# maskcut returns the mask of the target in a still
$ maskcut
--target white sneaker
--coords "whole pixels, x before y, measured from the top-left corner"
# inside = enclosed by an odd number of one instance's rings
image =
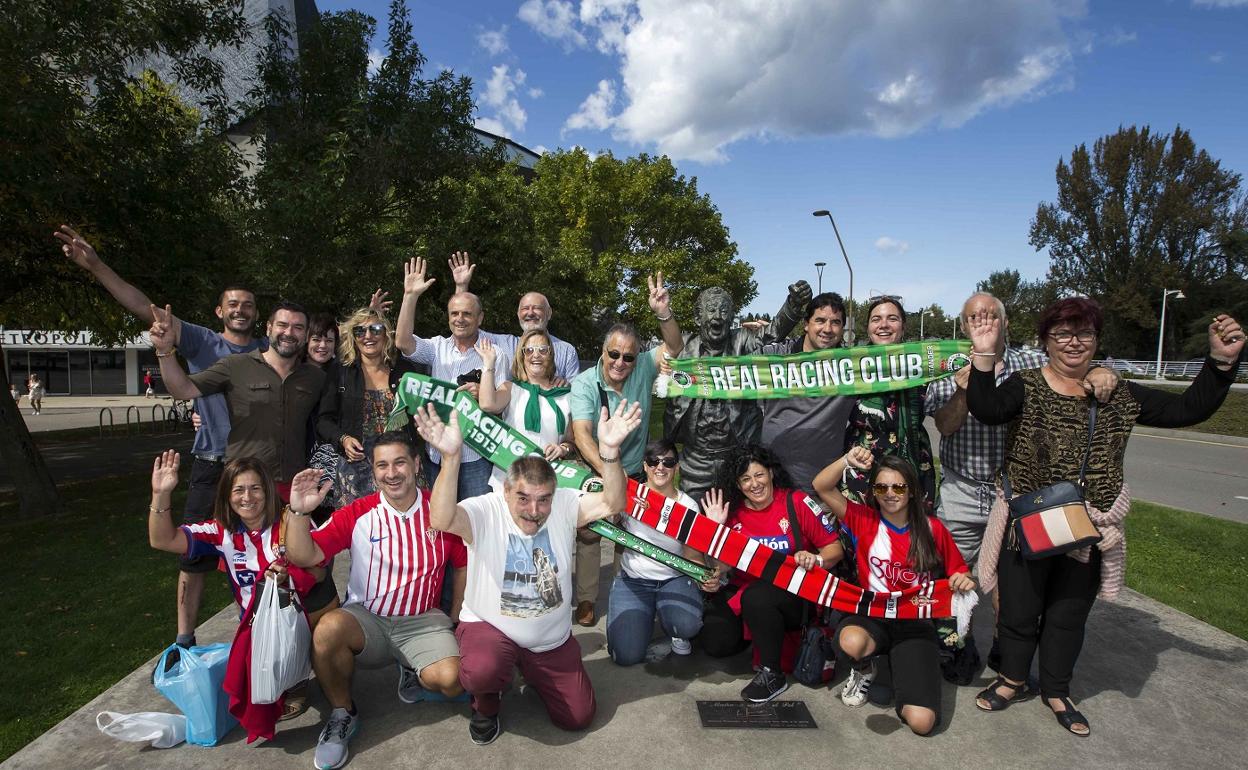
[[[349,757],[348,744],[359,728],[359,716],[349,714],[347,710],[342,708],[334,708],[317,742],[314,757],[314,766],[319,770],[335,770],[342,767]]]
[[[859,707],[866,703],[868,690],[874,677],[874,663],[867,671],[860,671],[852,668],[841,693],[840,698],[844,704],[851,707]]]
[[[676,637],[672,637],[670,644],[672,653],[681,656],[689,656],[692,652],[692,645],[690,640]]]

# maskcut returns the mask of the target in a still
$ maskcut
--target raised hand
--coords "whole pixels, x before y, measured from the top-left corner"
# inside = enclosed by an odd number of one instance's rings
[[[614,414],[609,414],[606,406],[601,407],[597,431],[597,436],[600,447],[617,451],[628,435],[641,425],[641,406],[639,402],[634,402],[630,405],[625,400],[621,400],[615,410]]]
[[[648,301],[653,312],[661,319],[670,318],[671,314],[669,293],[663,282],[663,275],[661,271],[657,271],[654,275],[647,275]]]
[[[1002,331],[1000,319],[993,313],[976,313],[967,318],[967,330],[972,342],[973,350],[980,353],[996,353],[1001,339]]]
[[[483,369],[493,370],[497,357],[497,349],[490,340],[483,336],[479,336],[475,349],[481,357],[483,364]]]
[[[101,261],[93,247],[83,239],[69,226],[64,224],[52,235],[62,243],[61,247],[64,254],[80,267],[89,271],[100,265]]]
[[[154,462],[151,482],[153,495],[169,494],[176,489],[179,479],[178,475],[180,462],[180,454],[171,448],[156,456]]]
[[[805,309],[806,304],[812,299],[813,295],[812,289],[808,282],[804,280],[799,280],[788,287],[788,302],[791,307],[800,311]]]
[[[153,345],[157,352],[163,355],[172,351],[175,346],[175,342],[173,334],[173,316],[170,305],[166,305],[163,310],[154,305],[150,305],[151,310],[154,321],[149,331],[149,336]]]
[[[301,471],[295,475],[291,482],[289,505],[292,511],[302,514],[309,513],[320,506],[332,487],[332,480],[321,481],[322,477],[322,470],[308,468]]]
[[[703,497],[701,503],[701,513],[717,523],[722,524],[726,523],[728,511],[728,508],[722,491],[714,488],[708,490]]]
[[[854,446],[845,455],[846,464],[850,467],[859,470],[868,470],[874,463],[874,456],[870,449],[862,446]]]
[[[454,252],[448,262],[457,291],[467,291],[471,281],[476,265],[470,263],[469,252]]]
[[[433,278],[426,279],[427,264],[425,259],[420,257],[412,257],[404,266],[404,293],[416,296],[422,295],[437,280]]]
[[[393,304],[393,300],[387,300],[388,292],[378,288],[372,295],[368,306],[370,310],[374,310],[381,315],[385,315]]]
[[[458,421],[453,416],[450,424],[444,423],[431,403],[417,410],[413,418],[416,424],[419,435],[434,449],[444,456],[454,456],[460,454],[463,444],[462,434],[458,425]]]
[[[1239,323],[1226,314],[1219,314],[1209,326],[1210,354],[1215,358],[1233,362],[1237,361],[1242,353],[1245,341],[1245,334]]]

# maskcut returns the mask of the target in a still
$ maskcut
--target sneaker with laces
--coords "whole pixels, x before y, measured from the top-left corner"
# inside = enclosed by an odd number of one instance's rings
[[[498,715],[488,716],[482,714],[474,709],[472,713],[469,725],[470,738],[475,745],[482,746],[492,743],[501,733],[501,723]]]
[[[786,678],[782,672],[774,671],[765,666],[761,666],[753,679],[740,693],[743,700],[755,703],[765,703],[787,690],[788,684]]]
[[[682,638],[672,637],[670,644],[672,653],[679,656],[689,656],[692,652],[692,645],[690,640]]]
[[[348,745],[351,738],[359,731],[359,716],[350,714],[345,708],[334,708],[327,722],[319,737],[315,750],[314,765],[318,770],[335,770],[345,765],[349,756]]]
[[[874,667],[864,670],[852,669],[840,695],[842,702],[846,705],[852,707],[859,707],[867,703],[867,694],[874,676]]]
[[[417,671],[400,662],[396,664],[399,670],[399,677],[397,689],[398,698],[404,703],[413,704],[424,700],[426,696],[426,690],[421,686]]]

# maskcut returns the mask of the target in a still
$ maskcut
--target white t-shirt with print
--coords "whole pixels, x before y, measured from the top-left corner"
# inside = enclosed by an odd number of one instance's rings
[[[468,513],[472,536],[468,549],[467,583],[460,620],[487,622],[520,646],[534,652],[545,652],[562,645],[571,633],[571,614],[573,550],[581,494],[571,489],[555,489],[550,517],[534,536],[526,536],[515,523],[501,492],[466,499],[458,504]]]
[[[647,580],[664,581],[684,574],[632,550],[625,549],[621,557],[621,568],[630,577]],[[683,545],[675,539],[658,531],[629,516],[625,515],[621,517],[625,529],[640,538],[674,554],[683,555]],[[698,505],[691,497],[682,492],[677,492],[676,501],[694,511],[698,511]]]

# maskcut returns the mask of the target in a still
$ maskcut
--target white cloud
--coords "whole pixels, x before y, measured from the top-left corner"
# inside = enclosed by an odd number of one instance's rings
[[[507,26],[505,25],[497,30],[483,30],[477,36],[476,41],[478,46],[491,56],[498,56],[508,50],[507,33]]]
[[[1215,64],[1219,64],[1223,62],[1226,58],[1225,53],[1221,51],[1218,51],[1211,54],[1207,57],[1209,62]]]
[[[612,81],[603,79],[599,82],[596,90],[585,99],[576,112],[567,119],[562,130],[563,135],[569,131],[586,129],[593,130],[605,130],[611,126],[614,119],[611,115],[611,111],[616,99],[615,85]]]
[[[654,147],[677,158],[722,161],[730,144],[744,139],[862,134],[895,137],[933,127],[957,127],[983,112],[1069,86],[1077,43],[1067,27],[1085,15],[1085,0],[946,0],[937,4],[848,0],[801,3],[696,3],[685,0],[582,0],[578,15],[562,0],[527,0],[519,16],[540,33],[569,47],[594,47],[619,58],[618,113],[594,125],[610,125],[616,139]],[[586,111],[583,104],[565,129]]]
[[[494,65],[480,102],[485,106],[493,110],[493,125],[504,126],[516,133],[523,131],[527,122],[527,114],[514,94],[526,81],[526,73],[518,68],[512,71],[508,65]],[[507,133],[497,131],[493,133]]]
[[[367,71],[369,75],[375,75],[379,71],[385,56],[383,52],[375,48],[369,48],[368,57]]]
[[[507,136],[507,129],[498,120],[487,117],[478,117],[474,123],[475,127],[481,130],[500,136]]]
[[[1114,47],[1134,42],[1137,40],[1137,33],[1133,31],[1129,32],[1124,30],[1120,27],[1116,26],[1101,35],[1101,39],[1109,46]]]
[[[544,96],[544,91],[540,88],[534,87],[528,89],[527,93],[530,98],[535,99],[540,98]]]
[[[910,247],[909,242],[903,240],[895,239],[889,236],[881,236],[874,243],[876,250],[883,254],[894,255],[902,255],[909,251]]]
[[[548,149],[545,145],[538,144],[531,148],[535,152],[540,155],[543,155],[550,151]]]
[[[520,7],[517,15],[523,21],[531,26],[542,36],[561,43],[569,50],[574,47],[584,47],[587,43],[586,37],[578,28],[576,15],[572,3],[567,0],[527,0]]]
[[[1230,8],[1248,6],[1248,0],[1193,0],[1193,5],[1201,6],[1223,8]]]

